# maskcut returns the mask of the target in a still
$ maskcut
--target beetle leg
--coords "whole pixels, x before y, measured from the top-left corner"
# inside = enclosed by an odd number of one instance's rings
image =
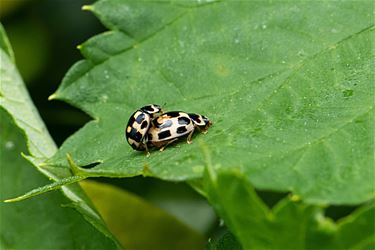
[[[200,132],[204,134],[205,134],[209,131],[208,130],[207,128],[204,128],[197,126],[194,127],[197,128],[199,131]]]
[[[172,140],[167,142],[166,144],[159,149],[161,153],[163,151],[164,151],[165,148],[170,144],[178,140],[178,138],[176,138]]]
[[[149,157],[150,155],[150,153],[148,149],[147,143],[144,144],[145,147],[146,157]]]
[[[194,132],[195,128],[194,126],[194,128],[190,133],[187,138],[187,143],[190,144],[192,143],[192,136]]]
[[[147,146],[148,142],[147,142],[148,140],[146,135],[142,140],[142,142],[141,142],[145,149],[146,155],[146,157],[149,157],[150,155],[150,153],[148,149],[148,144]]]

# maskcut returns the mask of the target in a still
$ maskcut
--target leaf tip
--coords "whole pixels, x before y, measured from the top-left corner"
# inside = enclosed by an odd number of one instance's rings
[[[48,99],[49,101],[57,99],[57,94],[55,93],[51,95],[48,97]]]
[[[82,48],[82,45],[78,45],[75,47],[79,50],[83,49]]]
[[[19,197],[8,199],[2,201],[2,202],[7,203],[11,203],[23,200],[25,199],[24,196],[19,196]]]
[[[294,202],[298,202],[302,200],[302,197],[298,195],[294,194],[290,196],[290,200]]]
[[[72,157],[68,152],[66,155],[66,156],[68,163],[73,173],[75,174],[81,171],[79,171],[79,166],[75,163]]]
[[[82,8],[82,10],[87,11],[93,11],[94,8],[93,5],[83,5]]]
[[[142,175],[145,177],[152,176],[152,173],[150,169],[149,165],[145,164],[143,167]]]

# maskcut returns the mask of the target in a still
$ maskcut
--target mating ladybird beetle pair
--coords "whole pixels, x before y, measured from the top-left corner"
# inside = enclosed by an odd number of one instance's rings
[[[126,129],[126,138],[131,147],[135,150],[142,151],[146,150],[147,154],[149,154],[148,147],[156,147],[163,151],[165,147],[179,139],[180,137],[187,136],[187,142],[189,145],[193,134],[196,128],[205,134],[212,123],[208,118],[202,115],[177,111],[173,111],[164,113],[159,105],[152,104],[143,107],[133,113],[128,122]]]

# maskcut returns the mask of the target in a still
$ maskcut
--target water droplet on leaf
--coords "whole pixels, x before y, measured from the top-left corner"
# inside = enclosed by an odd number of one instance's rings
[[[8,150],[12,150],[13,149],[15,145],[13,141],[7,141],[5,144],[5,148]]]

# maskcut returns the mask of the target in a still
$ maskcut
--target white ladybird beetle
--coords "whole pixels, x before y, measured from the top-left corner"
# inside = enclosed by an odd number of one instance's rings
[[[196,128],[204,133],[206,133],[209,127],[213,124],[208,118],[202,115],[182,112],[180,111],[172,111],[161,114],[161,115],[153,120],[148,132],[148,141],[149,145],[159,148],[162,152],[166,146],[174,142],[179,138],[187,135],[187,143],[191,145],[192,141],[191,138]]]
[[[135,150],[142,151],[146,150],[148,155],[147,140],[147,134],[151,124],[151,120],[159,114],[163,112],[160,106],[155,104],[151,104],[141,108],[133,113],[129,119],[125,132],[127,141],[131,147]]]

